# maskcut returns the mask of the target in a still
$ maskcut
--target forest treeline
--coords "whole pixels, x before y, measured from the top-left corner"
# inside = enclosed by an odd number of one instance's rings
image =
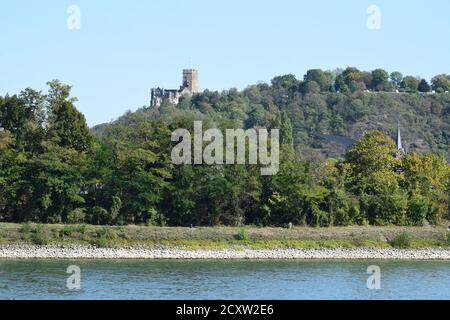
[[[306,82],[289,75],[275,78],[271,84],[256,84],[242,91],[230,90],[219,93],[207,91],[183,100],[176,106],[164,102],[159,109],[143,108],[133,113],[129,112],[114,122],[89,130],[84,117],[75,107],[76,99],[70,96],[71,87],[56,80],[48,83],[50,89],[45,94],[29,88],[16,95],[0,97],[0,222],[85,223],[107,225],[139,224],[181,226],[254,224],[282,226],[287,224],[319,226],[342,225],[421,225],[425,223],[438,223],[449,218],[450,190],[450,168],[447,160],[450,99],[445,92],[433,94],[409,93],[369,93],[358,90],[343,92],[305,92],[301,89]],[[225,165],[221,166],[191,165],[176,166],[171,163],[171,132],[179,128],[192,129],[194,120],[203,120],[204,127],[231,128],[279,128],[281,133],[280,172],[273,176],[261,176],[257,165]],[[378,123],[389,122],[388,127],[365,127],[365,132],[342,157],[328,158],[315,151],[321,142],[314,133],[346,134],[358,123]],[[424,141],[429,144],[430,153],[412,153],[398,158],[394,141],[388,134],[396,122],[388,117],[396,112],[404,122],[407,134],[412,141],[414,125],[423,123]]]

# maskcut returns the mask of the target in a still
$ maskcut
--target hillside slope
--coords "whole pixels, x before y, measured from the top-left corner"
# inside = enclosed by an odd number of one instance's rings
[[[297,150],[307,154],[319,154],[329,157],[340,157],[347,150],[349,139],[356,140],[362,137],[366,131],[375,129],[383,131],[394,139],[400,122],[405,147],[409,151],[417,151],[423,153],[431,151],[445,155],[450,161],[450,94],[425,93],[359,92],[345,94],[334,92],[310,93],[304,94],[296,88],[288,87],[287,88],[264,84],[250,86],[242,91],[232,90],[220,92],[207,91],[185,99],[176,106],[165,103],[159,108],[143,108],[134,113],[129,112],[116,121],[129,126],[135,121],[162,120],[169,123],[181,117],[208,121],[220,127],[241,127],[246,128],[262,126],[269,127],[276,114],[285,111],[290,119],[293,127],[294,144]],[[99,136],[108,125],[101,125],[91,129]]]

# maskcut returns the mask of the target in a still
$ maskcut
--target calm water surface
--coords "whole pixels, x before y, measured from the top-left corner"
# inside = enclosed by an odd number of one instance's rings
[[[154,299],[158,300],[179,299],[347,299],[450,299],[450,262],[435,261],[237,261],[144,261],[116,260],[112,261],[90,260],[22,260],[0,260],[0,299]],[[69,275],[65,272],[70,265],[80,266],[81,272],[81,290],[70,291],[65,284]],[[365,284],[369,276],[366,272],[369,265],[378,265],[381,269],[381,290],[369,290]]]

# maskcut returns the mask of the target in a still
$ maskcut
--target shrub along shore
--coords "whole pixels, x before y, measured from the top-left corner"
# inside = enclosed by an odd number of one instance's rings
[[[320,228],[302,227],[280,228],[238,227],[210,227],[188,228],[133,226],[56,225],[27,223],[23,224],[0,223],[0,259],[123,259],[365,259],[450,260],[450,232],[445,226],[435,227],[398,227],[394,226],[384,227],[361,226]]]

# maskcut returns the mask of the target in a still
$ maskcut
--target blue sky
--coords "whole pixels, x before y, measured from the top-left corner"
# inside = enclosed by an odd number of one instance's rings
[[[399,71],[428,79],[439,73],[450,73],[450,2],[445,0],[425,1],[350,0],[334,1],[316,0],[312,1],[266,0],[171,0],[167,1],[121,0],[73,0],[69,1],[59,0],[2,0],[0,7],[0,95],[17,93],[28,86],[44,90],[46,81],[57,78],[74,86],[73,93],[79,100],[76,107],[85,114],[90,126],[117,118],[127,110],[134,110],[149,103],[151,86],[177,88],[181,83],[181,69],[192,66],[200,70],[200,84],[202,89],[220,90],[235,87],[241,89],[248,85],[261,81],[268,81],[277,75],[292,73],[300,78],[310,68],[334,69],[351,65],[366,70],[382,67],[389,71]],[[366,11],[371,4],[381,7],[381,30],[368,30],[366,23],[369,16]],[[66,25],[69,15],[66,11],[69,5],[78,5],[81,11],[81,30],[69,30]]]

